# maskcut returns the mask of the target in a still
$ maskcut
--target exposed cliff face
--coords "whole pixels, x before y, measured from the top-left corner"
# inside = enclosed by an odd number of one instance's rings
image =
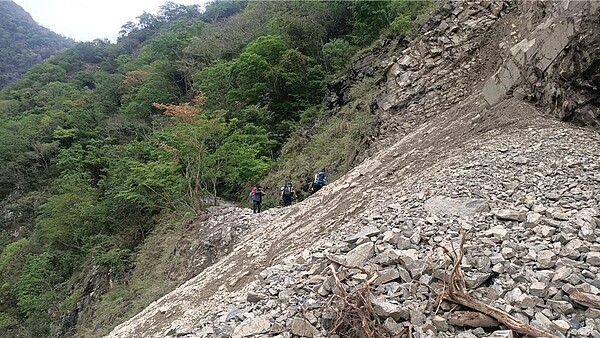
[[[542,88],[560,86],[563,101],[567,90],[573,90],[591,100],[570,111],[560,104],[563,114],[573,120],[586,121],[580,113],[595,108],[593,87],[598,81],[593,36],[580,29],[595,22],[593,6],[588,1],[575,4],[567,1],[559,3],[459,2],[446,4],[422,27],[423,33],[404,48],[386,47],[399,45],[397,40],[383,45],[375,66],[354,67],[359,70],[333,86],[341,90],[329,101],[333,106],[345,102],[343,87],[351,85],[353,76],[381,75],[379,98],[370,109],[381,116],[381,138],[373,147],[374,155],[303,202],[284,209],[272,209],[249,220],[241,209],[237,213],[248,229],[226,255],[173,292],[156,301],[138,315],[116,328],[108,337],[172,337],[323,336],[336,320],[336,303],[345,292],[352,294],[369,280],[375,322],[380,322],[385,335],[401,335],[410,332],[413,337],[487,337],[481,321],[470,328],[454,316],[454,304],[436,301],[446,291],[448,259],[441,247],[451,248],[463,231],[468,237],[463,268],[473,295],[554,336],[599,336],[600,316],[594,304],[581,299],[582,294],[592,300],[600,294],[600,175],[600,136],[596,129],[581,128],[552,119],[544,108],[551,106]],[[554,27],[543,32],[567,47],[553,49],[541,42],[530,45],[544,55],[557,54],[531,86],[523,79],[495,90],[491,89],[510,61],[511,50],[525,49],[533,34],[541,34],[541,27]],[[562,68],[572,69],[577,83],[559,76]],[[570,12],[571,19],[555,22],[573,6],[586,9]],[[539,63],[523,62],[524,68],[536,72]],[[559,32],[561,27],[573,33],[571,39]]]
[[[486,101],[493,105],[501,101],[505,96],[510,95],[533,102],[542,107],[546,112],[563,120],[575,122],[579,124],[600,126],[600,39],[600,3],[595,1],[563,1],[538,3],[531,5],[530,11],[544,11],[545,19],[520,41],[504,52],[504,62],[492,78],[487,81],[484,90]]]

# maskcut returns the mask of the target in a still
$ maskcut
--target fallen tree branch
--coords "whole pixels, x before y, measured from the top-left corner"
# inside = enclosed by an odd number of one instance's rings
[[[448,251],[445,247],[444,249],[453,261],[453,268],[448,285],[448,289],[444,296],[448,300],[478,311],[494,318],[499,322],[503,324],[507,327],[522,334],[533,337],[552,338],[557,337],[545,331],[534,327],[520,320],[506,312],[493,307],[484,302],[474,298],[467,292],[464,273],[460,267],[464,252],[465,235],[463,234],[461,240],[460,247],[452,252]]]

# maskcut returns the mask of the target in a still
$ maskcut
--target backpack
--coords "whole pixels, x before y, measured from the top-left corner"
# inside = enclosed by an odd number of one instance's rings
[[[317,174],[317,178],[314,185],[321,186],[325,185],[325,173],[322,171],[321,171]]]
[[[256,191],[256,187],[253,187],[250,193],[249,197],[252,198],[254,197]]]
[[[292,186],[289,186],[287,185],[283,187],[283,196],[289,197],[293,195],[294,191]]]

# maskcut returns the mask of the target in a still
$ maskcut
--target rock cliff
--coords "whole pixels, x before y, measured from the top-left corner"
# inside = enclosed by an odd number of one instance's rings
[[[331,332],[348,337],[511,337],[523,327],[510,327],[465,306],[457,306],[448,291],[459,270],[472,297],[546,336],[600,337],[600,136],[597,129],[565,123],[561,119],[597,126],[598,104],[597,30],[598,7],[594,2],[450,2],[443,5],[421,28],[421,34],[408,43],[390,40],[373,68],[361,76],[381,76],[378,100],[368,108],[381,117],[380,138],[373,146],[373,154],[354,169],[303,202],[284,209],[272,209],[258,215],[249,215],[247,210],[231,208],[230,216],[216,220],[237,229],[235,214],[245,229],[223,256],[179,288],[150,305],[138,315],[116,328],[108,337],[319,337]],[[341,91],[329,101],[332,107],[345,101]],[[349,80],[332,84],[333,89],[352,84]],[[459,252],[465,254],[458,262],[450,259]]]

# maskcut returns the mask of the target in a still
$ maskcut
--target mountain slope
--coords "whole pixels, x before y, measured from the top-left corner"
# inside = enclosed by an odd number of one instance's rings
[[[41,62],[62,49],[75,45],[73,41],[57,34],[37,24],[29,14],[21,7],[13,1],[0,1],[0,89],[8,84],[13,82],[20,78],[26,71],[34,65]]]
[[[503,63],[502,54],[533,32],[538,24],[558,25],[564,18],[577,17],[580,23],[596,16],[598,8],[591,2],[580,2],[572,9],[567,2],[549,5],[489,3],[447,4],[426,24],[426,32],[399,53],[395,51],[382,66],[386,70],[377,104],[382,117],[381,138],[373,148],[374,155],[315,195],[289,208],[269,210],[255,218],[232,252],[113,331],[108,337],[288,336],[295,335],[316,336],[325,332],[335,318],[335,296],[344,287],[349,294],[376,273],[392,276],[368,290],[378,297],[373,307],[389,334],[407,334],[405,327],[415,336],[485,336],[483,329],[471,330],[449,325],[452,305],[435,301],[445,291],[445,269],[450,263],[441,248],[458,242],[461,232],[467,233],[467,255],[461,267],[466,270],[469,283],[475,290],[474,294],[555,336],[598,334],[597,310],[574,299],[577,292],[596,295],[600,246],[600,180],[597,159],[600,155],[600,137],[596,129],[578,127],[549,118],[545,110],[548,100],[526,102],[512,92],[527,86],[516,82],[492,107],[482,89]],[[597,74],[592,57],[588,79]],[[330,269],[334,269],[342,284],[336,285]],[[247,223],[244,210],[232,211]],[[362,236],[346,238],[363,228]],[[575,32],[585,37],[582,25]]]

